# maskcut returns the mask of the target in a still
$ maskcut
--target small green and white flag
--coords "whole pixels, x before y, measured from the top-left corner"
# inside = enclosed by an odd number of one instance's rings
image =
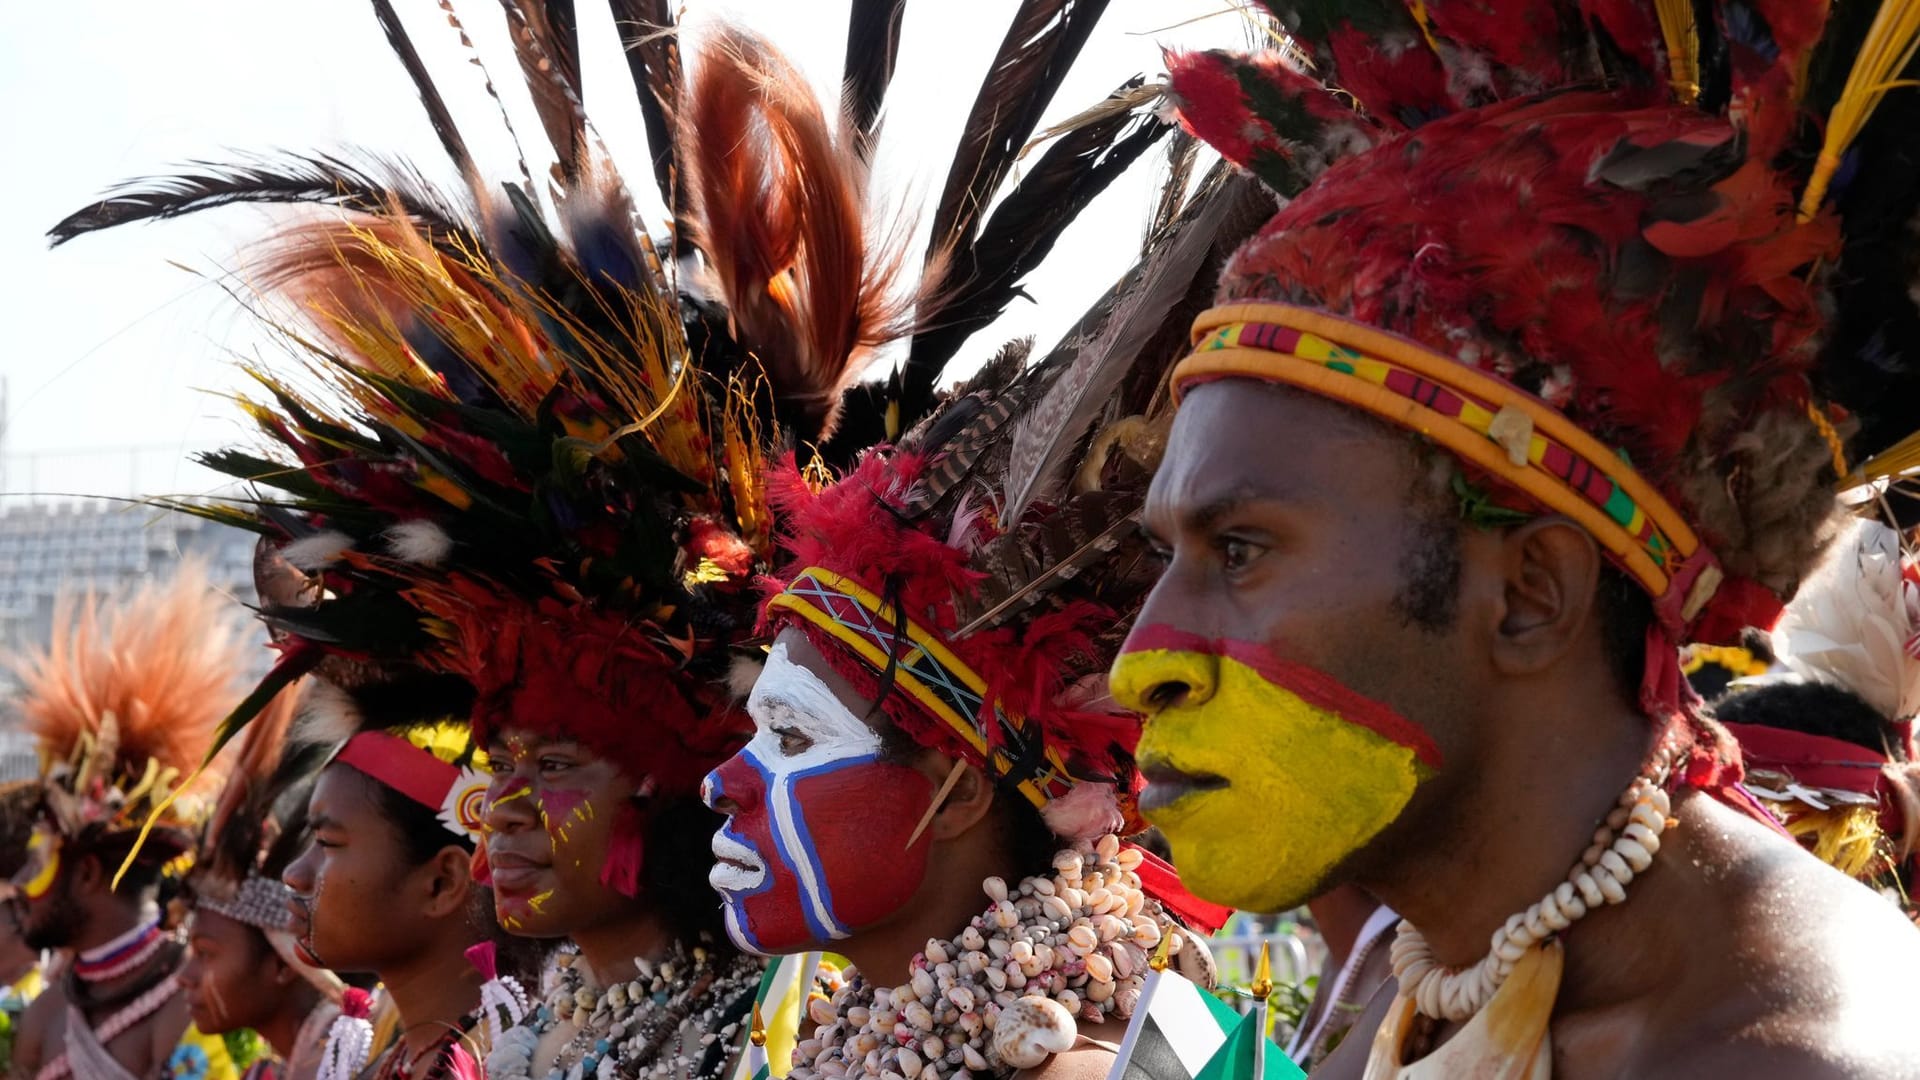
[[[1267,1012],[1263,1006],[1243,1016],[1174,971],[1151,972],[1107,1080],[1292,1080],[1306,1075],[1264,1033]]]
[[[765,969],[750,1019],[747,1044],[731,1080],[779,1080],[787,1075],[800,1028],[805,1017],[807,999],[824,956],[820,951],[772,958]]]

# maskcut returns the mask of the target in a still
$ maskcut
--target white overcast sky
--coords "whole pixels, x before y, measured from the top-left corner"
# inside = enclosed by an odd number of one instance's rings
[[[4,492],[185,493],[211,488],[213,476],[183,463],[188,452],[249,437],[220,391],[241,385],[231,359],[265,346],[263,337],[215,286],[174,263],[216,276],[267,229],[267,213],[244,208],[108,232],[47,251],[45,228],[118,180],[158,173],[192,159],[225,160],[243,151],[364,149],[411,158],[443,177],[445,161],[410,88],[363,0],[65,0],[12,6],[0,45],[0,153],[8,175],[0,202],[0,309],[7,331],[0,364],[7,386]],[[1016,4],[1013,0],[910,0],[879,170],[889,189],[929,202],[944,177],[947,154]],[[1034,332],[1047,345],[1133,259],[1159,162],[1155,156],[1084,214],[1028,288],[1038,304],[1017,304],[997,327],[972,341],[962,363],[976,363],[1005,337]],[[1160,45],[1203,47],[1242,42],[1246,24],[1221,0],[1114,0],[1047,120],[1075,113],[1131,74],[1158,75]],[[828,95],[838,91],[846,3],[816,0],[689,1],[689,32],[718,12],[771,36]],[[514,166],[497,115],[432,0],[395,0],[484,166],[504,177]],[[582,2],[588,110],[636,189],[652,191],[631,84],[599,5]],[[505,43],[497,4],[466,0],[460,8],[532,154],[541,138]]]

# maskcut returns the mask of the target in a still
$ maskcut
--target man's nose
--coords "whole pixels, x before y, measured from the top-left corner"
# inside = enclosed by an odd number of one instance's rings
[[[704,803],[712,810],[730,816],[742,812],[753,801],[752,792],[755,786],[753,782],[757,777],[754,769],[742,760],[745,750],[713,769],[703,780],[701,792]]]
[[[539,818],[533,787],[523,778],[507,776],[488,791],[481,819],[487,829],[493,832],[508,833],[532,826]]]
[[[314,857],[316,847],[310,839],[300,855],[284,869],[281,877],[282,883],[299,895],[304,896],[311,895],[312,875],[311,861]]]
[[[1200,642],[1180,640],[1183,636],[1146,634],[1137,628],[1113,666],[1109,687],[1115,699],[1122,707],[1148,716],[1180,706],[1197,706],[1209,700],[1218,688],[1218,661],[1212,653],[1195,647]]]

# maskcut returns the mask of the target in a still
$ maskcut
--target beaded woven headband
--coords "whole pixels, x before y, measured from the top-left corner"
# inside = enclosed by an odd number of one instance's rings
[[[768,601],[770,609],[785,609],[844,644],[876,674],[887,672],[891,658],[895,684],[925,710],[945,723],[1000,775],[1014,779],[1019,790],[1037,809],[1069,792],[1075,782],[1053,749],[1038,744],[1038,734],[1030,734],[1022,717],[1010,715],[990,701],[986,681],[950,651],[935,633],[898,614],[897,609],[852,580],[816,565],[797,573],[783,592]],[[997,746],[983,725],[990,722],[999,726]]]
[[[291,889],[279,881],[251,873],[228,897],[201,895],[194,900],[197,908],[215,913],[264,931],[285,931],[291,926],[291,914],[287,901],[293,895]]]
[[[1679,513],[1623,459],[1536,398],[1492,376],[1391,333],[1319,312],[1278,303],[1223,305],[1200,314],[1192,328],[1193,352],[1176,366],[1171,379],[1176,398],[1193,385],[1221,378],[1246,377],[1294,386],[1352,406],[1427,437],[1537,501],[1583,526],[1653,598],[1662,623],[1676,634],[1705,607],[1723,577],[1712,556]]]

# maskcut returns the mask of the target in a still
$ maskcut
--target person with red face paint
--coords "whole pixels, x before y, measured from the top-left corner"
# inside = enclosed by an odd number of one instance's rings
[[[1010,350],[891,450],[869,452],[842,480],[822,486],[788,460],[774,480],[788,563],[762,614],[773,643],[747,702],[755,737],[706,781],[707,801],[728,818],[714,838],[712,883],[723,897],[727,930],[742,948],[769,955],[830,949],[853,962],[846,984],[811,1003],[789,1074],[799,1080],[867,1074],[926,1077],[1105,1076],[1157,950],[1203,986],[1213,978],[1203,932],[1226,914],[1183,893],[1169,866],[1120,838],[1135,831],[1133,724],[1106,696],[1103,674],[1144,587],[1131,517],[1152,465],[1151,414],[1157,373],[1131,370],[1136,354],[1105,336],[1023,373],[1024,350]],[[1159,275],[1193,272],[1174,260],[1131,278],[1115,307],[1145,312],[1173,283]],[[1196,213],[1214,229],[1248,189],[1233,183],[1208,190]],[[1198,264],[1225,243],[1211,230],[1170,241]]]
[[[157,896],[168,866],[188,851],[220,781],[220,769],[194,774],[224,712],[239,695],[235,679],[247,653],[238,626],[198,565],[189,563],[169,581],[150,583],[121,598],[63,596],[56,609],[52,642],[44,652],[7,657],[22,681],[21,711],[40,744],[44,773],[34,785],[33,828],[9,905],[26,946],[62,955],[62,969],[24,1015],[14,1038],[11,1076],[127,1080],[171,1072],[188,1078],[231,1078],[235,1071],[222,1043],[194,1029],[179,978],[184,949],[163,925]],[[151,823],[145,845],[137,842],[142,825]]]
[[[1202,896],[1272,911],[1345,884],[1359,885],[1404,917],[1391,950],[1395,978],[1320,1072],[1332,1077],[1905,1076],[1920,1072],[1902,974],[1920,964],[1920,940],[1891,907],[1797,847],[1743,787],[1740,752],[1684,688],[1678,646],[1728,641],[1791,595],[1828,538],[1837,482],[1867,479],[1850,465],[1909,434],[1920,313],[1905,286],[1885,223],[1910,220],[1920,200],[1906,103],[1877,114],[1849,152],[1891,24],[1842,17],[1826,4],[1660,4],[1379,7],[1286,20],[1310,64],[1220,53],[1171,57],[1170,92],[1188,126],[1284,192],[1285,208],[1233,257],[1170,382],[1179,406],[1143,515],[1165,567],[1112,673],[1115,698],[1147,715],[1138,755],[1149,782],[1140,803]]]

